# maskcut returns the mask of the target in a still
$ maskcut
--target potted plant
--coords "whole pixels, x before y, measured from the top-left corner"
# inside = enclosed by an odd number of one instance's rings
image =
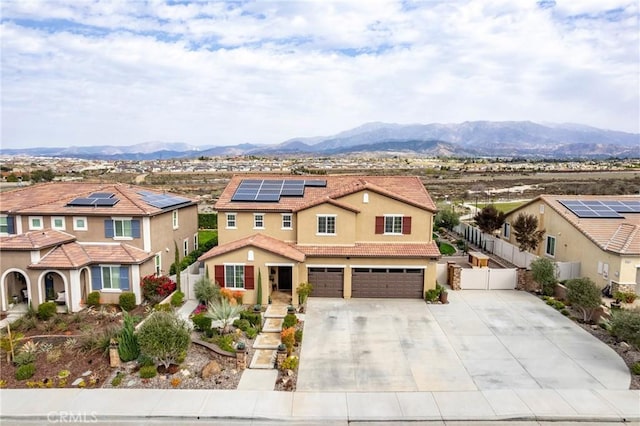
[[[443,287],[442,287],[440,292],[439,299],[442,304],[447,304],[448,302],[448,291]]]

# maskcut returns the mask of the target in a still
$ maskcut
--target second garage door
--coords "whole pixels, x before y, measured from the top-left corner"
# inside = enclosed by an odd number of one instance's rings
[[[378,268],[354,268],[352,276],[352,297],[357,298],[423,298],[424,269]]]
[[[309,268],[308,273],[308,281],[312,284],[313,288],[310,296],[321,297],[343,297],[343,268]]]

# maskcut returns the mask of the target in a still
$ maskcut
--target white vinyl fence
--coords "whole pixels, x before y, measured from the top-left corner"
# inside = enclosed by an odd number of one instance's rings
[[[185,299],[196,299],[194,289],[194,285],[200,278],[204,277],[204,268],[202,267],[200,262],[196,262],[191,265],[181,272],[181,290],[185,295]],[[175,275],[168,277],[174,281],[176,281],[177,276]]]
[[[517,269],[503,269],[481,268],[465,269],[461,269],[461,289],[466,290],[474,289],[483,290],[500,290],[515,289],[517,282]]]

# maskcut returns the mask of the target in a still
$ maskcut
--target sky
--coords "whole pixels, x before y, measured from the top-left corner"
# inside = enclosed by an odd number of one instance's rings
[[[330,135],[371,122],[411,124],[450,123],[479,120],[572,123],[636,133],[640,132],[640,33],[638,0],[441,0],[247,1],[221,2],[163,0],[2,0],[0,4],[1,70],[1,146],[5,148],[104,145],[128,145],[153,142],[182,142],[193,146],[278,143],[292,138]]]

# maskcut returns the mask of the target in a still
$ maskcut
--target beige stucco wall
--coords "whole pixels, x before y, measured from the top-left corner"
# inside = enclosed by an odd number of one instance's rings
[[[161,253],[161,266],[162,274],[168,275],[169,270],[175,259],[175,242],[177,244],[180,255],[180,259],[184,258],[183,251],[183,242],[186,238],[188,242],[188,253],[194,250],[194,236],[198,231],[198,227],[197,206],[193,205],[185,208],[179,209],[178,222],[178,229],[173,229],[172,211],[150,217],[150,253]],[[144,240],[144,233],[142,232],[142,238]]]
[[[326,203],[302,211],[297,213],[298,224],[299,228],[298,237],[298,244],[339,245],[353,244],[356,240],[356,232],[357,220],[359,220],[353,211],[347,210],[331,204]],[[336,235],[325,235],[317,234],[318,215],[336,215]]]
[[[220,245],[241,239],[257,233],[261,233],[288,242],[293,242],[296,240],[295,231],[297,223],[295,214],[291,213],[292,217],[292,229],[282,229],[282,212],[232,212],[236,214],[236,228],[227,228],[227,212],[218,212],[218,240]],[[262,213],[264,216],[264,229],[254,228],[254,213]]]
[[[630,284],[635,283],[636,275],[635,265],[640,264],[640,257],[623,257],[618,254],[605,251],[600,248],[568,221],[544,202],[540,201],[523,208],[508,217],[507,222],[513,223],[519,213],[531,214],[537,217],[539,222],[539,229],[544,228],[546,233],[535,254],[559,262],[581,262],[581,276],[591,278],[601,289],[613,281]],[[554,236],[556,240],[556,251],[553,257],[545,255],[546,241],[546,235]],[[598,266],[608,264],[608,275],[598,272]],[[510,243],[517,246],[513,229],[511,227]],[[544,205],[544,213],[541,213],[540,205]]]

